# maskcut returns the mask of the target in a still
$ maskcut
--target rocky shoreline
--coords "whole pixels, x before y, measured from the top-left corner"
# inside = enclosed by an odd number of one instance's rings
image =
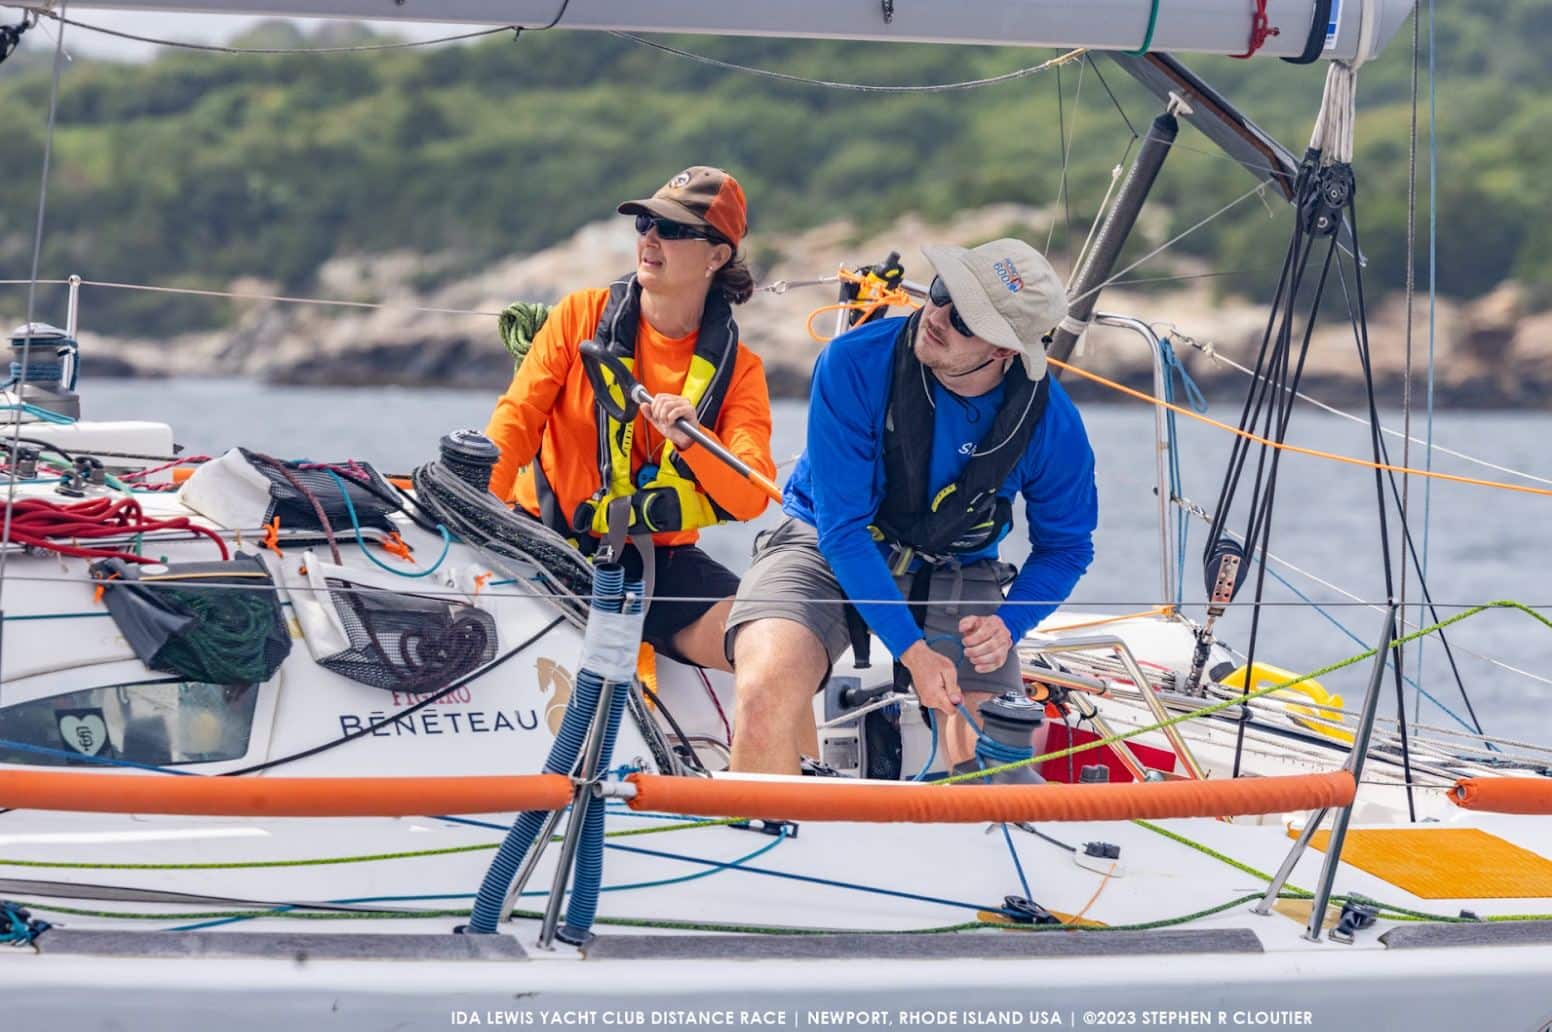
[[[607,283],[632,264],[633,237],[621,219],[586,226],[555,248],[497,264],[472,277],[425,293],[414,288],[428,259],[413,252],[334,260],[324,267],[314,294],[334,300],[387,304],[364,309],[260,300],[239,302],[237,322],[229,328],[154,340],[114,337],[91,325],[90,288],[82,295],[82,371],[84,376],[245,376],[273,383],[357,386],[381,385],[503,389],[512,365],[496,334],[496,313],[513,299],[551,301],[580,286]],[[779,250],[757,238],[753,257],[762,283],[793,286],[760,292],[737,313],[745,342],[763,357],[773,397],[804,398],[813,361],[823,346],[805,330],[811,311],[835,300],[835,286],[798,286],[799,282],[832,275],[840,265],[875,260],[894,248],[904,252],[908,279],[925,278],[928,268],[916,248],[938,242],[970,244],[1012,233],[1043,240],[1049,216],[1035,209],[1002,204],[968,213],[948,225],[929,225],[909,215],[881,234],[863,237],[842,223],[782,238]],[[1439,301],[1435,314],[1436,400],[1442,406],[1485,408],[1547,408],[1552,398],[1552,312],[1531,312],[1519,287],[1508,284],[1473,302]],[[1176,353],[1204,391],[1242,393],[1247,376],[1224,360],[1250,365],[1265,329],[1266,309],[1242,297],[1216,298],[1206,278],[1181,280],[1180,291],[1140,293],[1114,286],[1103,294],[1100,310],[1137,316],[1176,336]],[[1346,406],[1362,399],[1362,379],[1351,329],[1331,312],[1314,335],[1304,383],[1308,394]],[[1406,361],[1406,318],[1403,300],[1393,296],[1371,310],[1370,333],[1375,374],[1383,405],[1401,404]],[[1131,334],[1096,326],[1085,341],[1079,364],[1117,382],[1147,389],[1151,382],[1150,358]],[[1428,349],[1428,310],[1423,297],[1413,305],[1413,399],[1421,404]],[[1188,276],[1203,269],[1179,259],[1149,265],[1149,275]],[[247,278],[230,285],[233,293],[246,296],[278,294],[274,284]],[[1083,400],[1110,400],[1111,391],[1065,379]],[[833,324],[827,312],[813,319],[817,328]]]

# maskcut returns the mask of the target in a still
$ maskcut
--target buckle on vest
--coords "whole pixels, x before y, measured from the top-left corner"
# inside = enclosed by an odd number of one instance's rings
[[[888,564],[891,574],[895,576],[903,576],[908,573],[913,560],[918,557],[916,549],[899,543],[891,543]]]

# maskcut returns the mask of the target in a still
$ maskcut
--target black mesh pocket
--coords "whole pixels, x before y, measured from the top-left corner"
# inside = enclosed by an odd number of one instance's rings
[[[495,659],[498,632],[492,616],[468,604],[361,587],[335,579],[328,579],[329,591],[351,647],[320,662],[326,669],[365,684],[386,690],[424,693],[438,690]]]
[[[139,658],[151,669],[171,673],[190,680],[216,684],[258,684],[270,679],[289,653],[291,642],[273,582],[262,562],[240,553],[229,562],[170,565],[163,572],[149,573],[115,558],[92,565],[91,573],[105,589],[104,601],[116,624]]]
[[[278,460],[244,449],[239,449],[248,462],[270,482],[271,516],[280,518],[282,528],[322,530],[310,493],[322,508],[332,527],[350,527],[350,514],[343,495],[347,493],[360,525],[390,531],[395,529],[389,515],[400,507],[386,500],[394,497],[395,491],[372,466],[360,462],[338,463],[339,468],[350,472],[331,473],[328,469],[304,468],[304,464]],[[363,476],[370,486],[358,482]]]

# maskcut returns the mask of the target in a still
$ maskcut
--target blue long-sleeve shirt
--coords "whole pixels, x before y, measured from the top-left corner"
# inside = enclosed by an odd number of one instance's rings
[[[885,562],[886,547],[874,541],[868,529],[884,499],[884,427],[896,337],[904,319],[878,320],[834,339],[821,355],[813,372],[806,447],[785,487],[785,512],[817,528],[820,548],[848,597],[854,600],[904,600]],[[1065,599],[1093,559],[1092,533],[1098,523],[1093,454],[1079,414],[1062,387],[1052,381],[1044,415],[1023,455],[998,492],[1004,498],[1024,497],[1031,549],[998,612],[1016,642],[1055,608],[1054,602]],[[959,477],[976,446],[989,430],[1003,398],[1002,385],[977,398],[960,398],[932,379],[934,418],[929,497]],[[896,657],[923,637],[905,605],[860,603],[856,608]],[[995,543],[963,561],[997,557]]]

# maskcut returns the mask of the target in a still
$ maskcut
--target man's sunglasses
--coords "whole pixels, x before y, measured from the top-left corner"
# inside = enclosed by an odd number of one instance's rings
[[[929,286],[928,297],[933,305],[947,308],[950,321],[953,328],[959,333],[967,337],[974,337],[978,335],[968,326],[954,307],[951,295],[940,277],[935,276]]]
[[[676,241],[690,239],[699,239],[714,243],[723,243],[722,238],[713,232],[644,213],[638,213],[635,217],[635,227],[638,235],[644,235],[655,228],[660,239],[667,241]]]

